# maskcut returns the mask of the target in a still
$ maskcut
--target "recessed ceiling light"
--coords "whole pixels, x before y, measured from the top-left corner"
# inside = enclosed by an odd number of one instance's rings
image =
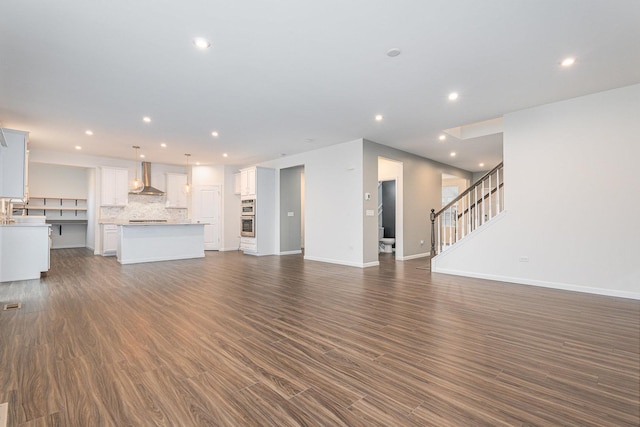
[[[375,116],[375,120],[379,122],[383,120],[384,117],[382,117],[384,116],[379,114]]]
[[[561,62],[561,66],[565,67],[569,67],[573,65],[575,62],[575,58],[571,57],[567,57]]]
[[[210,134],[214,137],[218,137],[219,135],[218,131],[214,131]]]
[[[486,165],[483,163],[479,163],[478,167],[479,165],[479,167],[483,167]]]
[[[208,48],[212,45],[211,44],[207,39],[200,37],[198,37],[193,40],[193,44],[199,49],[203,50]]]
[[[459,95],[457,92],[453,92],[448,95],[448,99],[452,101],[458,99]]]
[[[441,135],[440,134],[438,138],[440,141],[444,141],[446,139],[446,135],[442,134]]]
[[[89,130],[87,130],[86,129],[85,134],[91,136],[93,135],[93,131]]]
[[[145,116],[144,118],[143,116],[143,120],[145,123],[149,123],[151,122],[151,118],[147,116]]]
[[[162,148],[166,148],[167,146],[167,144],[166,143],[162,143],[160,144]]]
[[[75,148],[76,150],[80,150],[83,148],[80,146],[76,145]]]
[[[141,158],[145,158],[145,155],[144,154],[140,154],[139,158],[140,157]]]
[[[200,165],[200,162],[198,162],[194,163],[198,166]]]
[[[451,157],[455,157],[456,156],[456,152],[451,152],[450,155]]]
[[[227,158],[228,156],[228,154],[227,153],[223,153],[223,157]]]
[[[401,50],[398,48],[390,48],[386,53],[387,56],[392,57],[396,57],[401,54]]]

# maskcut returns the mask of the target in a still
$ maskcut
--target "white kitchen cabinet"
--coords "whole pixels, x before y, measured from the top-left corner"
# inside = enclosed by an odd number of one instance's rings
[[[49,237],[50,225],[42,223],[16,223],[7,225],[0,225],[0,282],[39,279],[42,272],[49,271]]]
[[[105,256],[115,255],[117,250],[118,236],[118,232],[117,225],[113,224],[102,224],[102,255]]]
[[[239,173],[234,174],[234,194],[239,195],[240,195],[242,191],[241,192],[242,187],[241,182],[241,173],[237,172]]]
[[[128,169],[108,167],[102,167],[101,196],[101,206],[126,206],[128,202]]]
[[[248,171],[252,173],[247,174],[248,178],[253,180],[253,194],[246,197],[240,197],[243,199],[255,199],[255,219],[254,223],[255,237],[241,237],[240,248],[245,254],[261,256],[264,255],[272,255],[277,253],[275,245],[276,240],[275,231],[276,212],[275,193],[275,170],[270,168],[257,167],[243,170]]]
[[[0,197],[5,198],[22,199],[25,197],[26,185],[26,150],[28,133],[22,131],[7,129],[2,129],[8,147],[0,146]]]
[[[184,188],[187,182],[187,175],[178,173],[166,173],[166,208],[188,208],[188,195],[184,192]]]
[[[241,169],[240,172],[240,189],[241,199],[256,199],[256,180],[257,170],[256,166],[251,168]]]

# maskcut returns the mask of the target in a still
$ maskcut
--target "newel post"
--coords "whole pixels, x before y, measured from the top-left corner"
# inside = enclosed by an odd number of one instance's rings
[[[436,255],[435,252],[435,209],[431,209],[430,217],[431,223],[431,257],[433,257]]]

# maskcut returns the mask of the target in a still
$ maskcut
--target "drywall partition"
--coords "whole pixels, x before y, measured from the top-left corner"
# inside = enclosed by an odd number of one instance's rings
[[[362,154],[362,139],[351,141],[262,163],[259,166],[281,169],[296,166],[304,166],[305,188],[305,259],[363,267],[363,225]],[[276,199],[280,197],[279,173],[276,173]],[[280,223],[276,220],[276,244],[279,248]],[[276,216],[279,219],[279,202]]]
[[[374,206],[377,210],[378,158],[381,157],[402,163],[403,174],[402,179],[397,181],[397,203],[402,203],[403,218],[402,223],[402,230],[396,230],[396,238],[398,242],[398,234],[401,233],[401,257],[398,252],[398,243],[396,244],[396,261],[428,256],[430,249],[431,232],[429,218],[430,208],[438,209],[441,205],[442,174],[446,173],[471,179],[471,173],[454,167],[370,141],[365,140],[363,150],[363,191],[372,194],[372,202],[366,202],[366,206]],[[377,216],[370,221],[366,220],[363,223],[364,249],[364,265],[371,265],[378,261]]]
[[[280,242],[279,246],[281,254],[292,254],[301,252],[302,244],[302,222],[301,218],[302,210],[302,175],[304,172],[304,167],[298,166],[296,167],[280,169],[280,211],[279,215],[280,227]]]
[[[640,200],[637,196],[637,162],[640,157],[640,85],[634,85],[513,113],[505,116],[504,150],[505,196],[505,213],[494,223],[435,258],[432,271],[640,299],[640,267],[637,259],[640,229],[635,219],[640,217]]]

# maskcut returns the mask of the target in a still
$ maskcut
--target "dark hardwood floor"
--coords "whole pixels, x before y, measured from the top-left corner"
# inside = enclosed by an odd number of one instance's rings
[[[0,312],[0,402],[9,402],[9,426],[447,426],[506,425],[639,426],[640,301],[576,293],[435,274],[421,268],[427,259],[398,262],[384,255],[379,268],[362,269],[305,261],[299,256],[250,257],[234,252],[211,252],[203,259],[120,266],[115,259],[96,256],[83,249],[52,251],[51,271],[44,279],[0,284],[0,302],[22,302],[22,309]]]

